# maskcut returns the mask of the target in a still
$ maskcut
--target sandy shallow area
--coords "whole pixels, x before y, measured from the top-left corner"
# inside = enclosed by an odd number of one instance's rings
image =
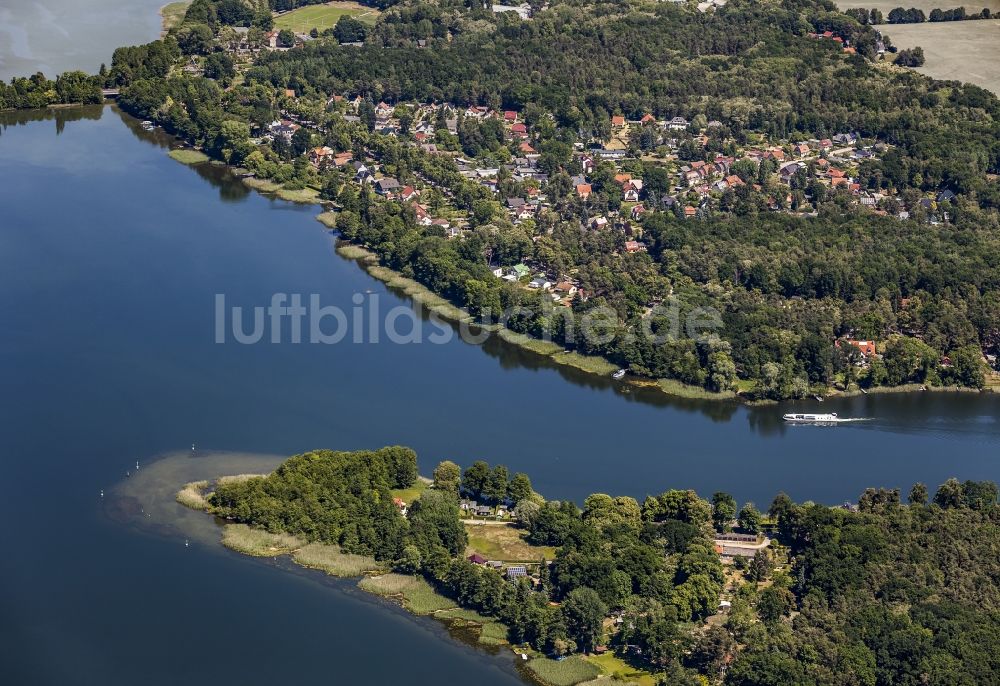
[[[216,452],[188,451],[164,455],[146,463],[140,462],[140,470],[131,470],[131,476],[116,485],[106,493],[104,506],[107,515],[116,521],[160,535],[186,539],[192,542],[211,544],[211,549],[224,550],[220,544],[221,528],[215,518],[184,506],[176,501],[176,494],[184,484],[194,481],[205,480],[213,481],[220,476],[251,473],[260,474],[272,472],[287,456],[281,456],[231,452]]]

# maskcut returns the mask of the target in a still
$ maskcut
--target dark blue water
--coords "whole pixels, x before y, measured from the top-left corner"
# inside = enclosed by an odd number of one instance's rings
[[[749,410],[735,405],[674,400],[657,393],[623,393],[609,382],[545,365],[539,358],[498,343],[293,345],[214,343],[215,295],[225,294],[230,305],[267,305],[275,292],[313,294],[350,312],[355,294],[378,295],[384,309],[404,303],[352,263],[334,255],[332,239],[313,218],[317,211],[254,195],[217,167],[188,168],[165,157],[165,139],[147,135],[110,109],[67,111],[38,120],[8,116],[0,137],[0,470],[0,544],[0,659],[7,684],[175,684],[186,678],[257,684],[310,680],[431,684],[473,678],[484,685],[516,682],[497,660],[440,638],[440,629],[394,613],[374,610],[370,602],[242,558],[183,548],[173,539],[137,534],[105,518],[96,494],[121,479],[136,460],[190,447],[286,454],[322,447],[349,449],[399,443],[417,448],[425,474],[441,459],[484,459],[530,473],[537,489],[549,497],[582,498],[594,491],[640,496],[670,488],[694,488],[704,495],[722,489],[765,506],[777,491],[830,504],[855,497],[866,486],[936,485],[948,477],[1000,479],[998,396],[925,393],[799,404],[871,420],[833,428],[782,426],[782,406]]]

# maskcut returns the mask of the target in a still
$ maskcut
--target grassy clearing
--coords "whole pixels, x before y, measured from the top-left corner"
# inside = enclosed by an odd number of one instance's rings
[[[167,154],[174,160],[184,164],[191,165],[207,162],[211,159],[202,152],[191,149],[174,149]]]
[[[210,484],[207,480],[188,482],[175,496],[176,501],[185,506],[197,510],[206,511],[211,507],[203,494]]]
[[[295,537],[287,534],[274,534],[242,524],[228,524],[224,527],[222,541],[224,546],[241,553],[258,557],[273,557],[285,554],[303,546],[303,542]]]
[[[612,652],[608,652],[602,655],[589,655],[585,659],[600,669],[604,680],[615,679],[615,684],[628,683],[640,686],[656,686],[656,678],[648,672],[634,668]]]
[[[308,33],[311,29],[316,28],[321,31],[328,28],[333,28],[342,16],[351,16],[365,23],[374,24],[379,13],[372,8],[363,6],[354,2],[340,2],[307,6],[275,16],[274,29],[288,29],[300,33]]]
[[[398,598],[407,610],[418,615],[427,615],[455,607],[455,603],[436,592],[430,584],[423,578],[393,573],[372,577],[367,577],[361,580],[358,585],[363,590],[385,597]]]
[[[353,577],[360,576],[367,572],[378,570],[382,567],[374,558],[342,552],[338,546],[319,543],[310,543],[294,551],[292,557],[293,561],[302,566],[323,571],[330,575],[344,577]]]
[[[412,487],[405,489],[396,489],[391,491],[393,497],[397,497],[401,499],[409,505],[414,501],[420,498],[423,493],[430,487],[430,482],[420,478],[419,477]]]
[[[546,546],[533,546],[524,540],[527,533],[510,524],[497,525],[491,524],[467,524],[464,525],[468,536],[468,544],[465,555],[477,553],[489,559],[507,561],[537,561],[543,557],[551,561],[555,556],[555,548]]]
[[[177,26],[180,25],[190,4],[190,0],[185,0],[177,2],[172,2],[164,6],[160,9],[160,13],[162,20],[162,29],[164,33]]]
[[[335,229],[338,213],[331,211],[327,211],[318,215],[316,219],[325,226],[330,229]]]
[[[555,686],[570,686],[595,679],[601,674],[599,668],[580,656],[574,656],[561,660],[554,660],[547,658],[535,658],[528,663],[528,668],[539,678],[546,683]]]

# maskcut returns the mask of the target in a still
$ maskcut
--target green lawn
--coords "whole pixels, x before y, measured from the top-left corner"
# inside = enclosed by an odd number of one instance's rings
[[[393,497],[397,497],[403,500],[408,506],[420,497],[430,484],[423,480],[418,478],[412,487],[405,489],[396,489],[391,491]]]
[[[311,29],[316,28],[321,31],[328,28],[333,28],[342,15],[350,15],[365,23],[374,24],[378,15],[378,10],[363,6],[355,2],[333,2],[323,5],[314,5],[302,7],[280,15],[276,15],[274,25],[277,30],[288,29],[300,33],[308,33]]]

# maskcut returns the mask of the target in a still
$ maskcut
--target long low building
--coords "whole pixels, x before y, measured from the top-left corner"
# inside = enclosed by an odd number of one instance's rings
[[[757,552],[766,548],[770,545],[771,540],[765,536],[762,539],[754,535],[736,534],[724,534],[716,537],[714,543],[716,552],[722,557],[723,561],[731,561],[737,557],[752,558]]]

